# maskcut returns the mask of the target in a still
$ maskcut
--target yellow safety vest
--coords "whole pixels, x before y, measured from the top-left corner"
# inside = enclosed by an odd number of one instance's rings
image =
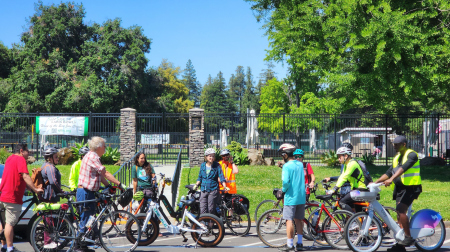
[[[226,185],[230,190],[227,192],[230,194],[237,194],[236,182],[235,178],[235,174],[232,173],[232,167],[228,167],[229,163],[228,162],[220,161],[219,162],[220,166],[221,165],[224,176],[226,180]],[[224,189],[221,183],[219,183],[220,190],[224,190]],[[232,166],[231,163],[230,166]]]
[[[421,185],[420,166],[420,161],[418,160],[414,165],[401,175],[401,180],[404,185],[407,186],[417,185]],[[403,156],[402,160],[402,164],[403,164],[407,161],[409,153],[413,152],[417,154],[418,153],[411,149],[408,149]],[[399,163],[400,153],[399,153],[394,157],[393,162],[393,166],[394,170],[397,167]]]

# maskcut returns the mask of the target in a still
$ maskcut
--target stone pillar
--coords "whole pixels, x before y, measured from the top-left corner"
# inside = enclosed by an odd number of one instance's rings
[[[120,160],[122,164],[132,158],[135,153],[136,143],[136,110],[132,108],[125,108],[121,110],[120,121],[120,153],[121,153]]]
[[[204,109],[194,108],[189,110],[189,161],[190,167],[199,166],[204,160]]]

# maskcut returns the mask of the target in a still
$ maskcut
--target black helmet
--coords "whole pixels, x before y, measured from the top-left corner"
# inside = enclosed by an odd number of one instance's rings
[[[341,147],[345,147],[351,149],[349,150],[353,150],[353,148],[352,144],[348,142],[343,142],[345,143],[342,143]]]
[[[118,197],[118,202],[122,207],[126,207],[131,201],[133,197],[133,188],[128,188],[127,190]]]
[[[79,149],[79,153],[77,153],[81,156],[85,155],[90,151],[88,147],[83,147]]]
[[[44,151],[44,157],[50,157],[59,152],[58,151],[56,148],[52,147],[47,147]]]

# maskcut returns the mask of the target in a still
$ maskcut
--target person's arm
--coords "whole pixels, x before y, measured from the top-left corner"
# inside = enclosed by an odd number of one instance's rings
[[[219,163],[215,163],[218,165],[216,167],[218,171],[218,176],[219,180],[223,185],[226,181],[226,180],[223,173],[221,165]]]
[[[133,178],[133,182],[132,180],[133,184],[133,193],[136,193],[137,189],[137,187],[138,183],[137,178]]]
[[[311,177],[310,185],[309,183],[310,188],[313,188],[315,183],[315,176],[312,168],[309,162],[307,165],[308,174],[309,173],[310,175],[310,179]]]
[[[343,186],[345,182],[347,182],[351,176],[351,175],[357,167],[357,164],[352,164],[350,167],[350,162],[349,162],[345,171],[341,175],[337,181],[336,184],[335,188],[339,188]]]
[[[43,190],[41,189],[36,188],[33,183],[31,179],[31,178],[28,173],[22,173],[22,177],[24,180],[27,186],[37,194],[39,194],[43,193]]]
[[[290,176],[289,172],[287,168],[283,168],[282,171],[282,192],[285,193],[286,193],[290,186]]]
[[[199,184],[200,186],[202,179],[202,175],[201,175],[204,168],[203,164],[201,164],[199,173],[198,178],[196,184],[197,188],[198,186]]]
[[[59,181],[57,180],[56,175],[56,168],[53,166],[49,165],[48,164],[47,169],[45,169],[47,176],[47,180],[48,178],[49,185],[51,185],[53,189],[56,193],[63,193],[63,190],[61,189],[61,185]]]
[[[136,193],[137,189],[137,183],[138,185],[137,176],[137,168],[136,166],[132,166],[131,171],[131,175],[133,187],[133,194]]]
[[[105,177],[102,176],[101,181],[103,185],[108,186],[110,185],[109,181],[107,181]]]
[[[107,169],[104,169],[101,171],[101,175],[109,181],[109,182],[119,185],[122,183],[116,179],[112,174],[107,171],[105,170]]]
[[[232,165],[232,173],[234,174],[238,174],[239,171],[237,165],[234,163],[233,158],[230,154],[230,162]]]

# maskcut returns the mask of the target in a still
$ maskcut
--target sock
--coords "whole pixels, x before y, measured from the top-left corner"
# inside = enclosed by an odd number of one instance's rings
[[[7,247],[7,251],[9,252],[13,250],[14,247]]]
[[[291,239],[287,239],[287,246],[289,247],[293,247],[293,238]]]
[[[299,234],[297,234],[298,239],[297,244],[302,244],[302,239],[303,235]]]

